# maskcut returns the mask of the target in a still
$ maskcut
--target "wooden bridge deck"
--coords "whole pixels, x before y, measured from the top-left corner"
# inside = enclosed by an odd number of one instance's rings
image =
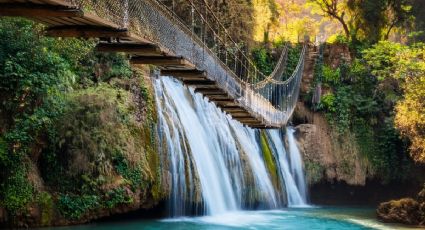
[[[47,25],[46,34],[53,37],[66,37],[99,38],[99,42],[96,49],[101,52],[123,52],[131,55],[130,63],[135,66],[148,64],[158,66],[161,70],[161,75],[174,77],[181,80],[186,85],[195,88],[195,91],[202,94],[224,111],[243,124],[255,128],[278,128],[276,127],[268,127],[259,120],[243,107],[214,81],[207,78],[206,73],[196,68],[194,64],[168,51],[156,44],[142,37],[136,35],[112,22],[80,9],[73,8],[68,2],[61,0],[0,0],[0,16],[24,17]]]

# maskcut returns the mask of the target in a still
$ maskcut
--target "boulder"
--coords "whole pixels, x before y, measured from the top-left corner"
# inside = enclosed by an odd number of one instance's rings
[[[377,210],[378,219],[384,222],[393,223],[401,223],[411,225],[418,225],[424,223],[424,214],[421,210],[421,206],[419,202],[411,198],[403,198],[403,199],[386,202],[380,204]]]

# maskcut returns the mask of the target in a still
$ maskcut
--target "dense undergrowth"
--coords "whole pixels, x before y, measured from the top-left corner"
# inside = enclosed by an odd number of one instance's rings
[[[44,37],[41,25],[21,19],[0,18],[0,114],[0,204],[6,211],[11,219],[26,215],[30,206],[37,205],[42,211],[42,225],[49,225],[57,212],[67,220],[78,220],[91,211],[110,209],[119,205],[132,204],[136,198],[143,200],[149,196],[156,200],[161,199],[159,160],[156,151],[157,141],[154,127],[156,122],[154,104],[148,85],[144,80],[144,72],[131,69],[125,56],[118,54],[102,54],[94,52],[95,40],[57,39]],[[145,195],[140,195],[141,190],[148,191]]]
[[[403,47],[407,50],[404,58],[396,58],[402,45],[388,42],[381,42],[364,50],[350,62],[340,62],[338,66],[332,67],[328,64],[316,65],[315,74],[316,79],[312,89],[320,82],[323,93],[319,104],[313,108],[325,113],[331,125],[342,135],[348,132],[353,133],[359,149],[372,165],[372,174],[375,174],[386,182],[407,180],[410,175],[413,162],[409,156],[409,152],[416,146],[400,128],[400,116],[407,118],[412,122],[416,118],[410,114],[399,114],[409,104],[405,102],[409,95],[410,87],[412,87],[410,79],[417,83],[418,88],[423,87],[420,78],[416,80],[416,75],[420,76],[423,71],[422,67],[415,67],[423,57],[410,52],[417,52],[417,45]],[[417,114],[422,112],[413,110],[422,110],[421,102],[417,101],[419,107],[412,108],[412,113]],[[395,66],[408,69],[408,73],[399,73]],[[423,93],[415,91],[417,99],[423,97]],[[422,122],[419,114],[416,124],[420,126]],[[420,160],[417,156],[414,160]]]

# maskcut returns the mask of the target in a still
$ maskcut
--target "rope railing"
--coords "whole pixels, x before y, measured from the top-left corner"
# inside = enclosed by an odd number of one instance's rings
[[[271,74],[263,80],[259,82],[253,84],[254,89],[258,89],[262,88],[268,83],[272,81],[279,81],[281,80],[285,70],[288,53],[288,45],[284,46],[284,47],[280,57],[275,67],[275,68]]]
[[[254,116],[264,124],[275,127],[285,125],[290,117],[296,105],[303,70],[306,47],[304,46],[297,66],[291,77],[283,79],[289,47],[285,46],[274,70],[269,76],[265,76],[248,56],[243,44],[237,43],[205,0],[195,0],[179,1],[177,5],[175,0],[79,0],[65,0],[76,7],[93,13],[116,24],[117,28],[126,29],[155,43],[162,48],[177,56],[183,57],[192,63],[200,70],[206,71],[209,79],[213,80],[232,97],[234,98]]]

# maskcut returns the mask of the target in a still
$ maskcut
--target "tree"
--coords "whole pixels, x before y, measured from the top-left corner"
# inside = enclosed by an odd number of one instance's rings
[[[425,74],[416,78],[409,78],[404,85],[405,94],[402,100],[397,104],[395,122],[396,126],[404,136],[408,137],[411,143],[410,150],[410,154],[415,161],[425,163]]]
[[[321,16],[329,17],[336,20],[340,23],[343,28],[346,37],[350,39],[350,31],[349,26],[347,20],[347,1],[345,0],[310,0],[310,2],[315,4],[315,5],[319,7],[320,11],[324,14]]]
[[[410,154],[415,161],[425,163],[425,44],[408,46],[386,41],[381,41],[369,49],[364,52],[364,58],[371,70],[372,74],[376,75],[381,82],[389,80],[397,81],[402,91],[399,99],[396,103],[395,110],[395,125],[402,135],[408,138],[411,142],[410,149]]]
[[[363,39],[373,44],[383,39],[387,39],[392,31],[397,27],[401,27],[407,22],[412,19],[411,12],[412,7],[409,3],[409,0],[308,0],[316,6],[322,14],[322,15],[338,21],[341,25],[347,38],[348,38],[355,42],[355,41]]]

